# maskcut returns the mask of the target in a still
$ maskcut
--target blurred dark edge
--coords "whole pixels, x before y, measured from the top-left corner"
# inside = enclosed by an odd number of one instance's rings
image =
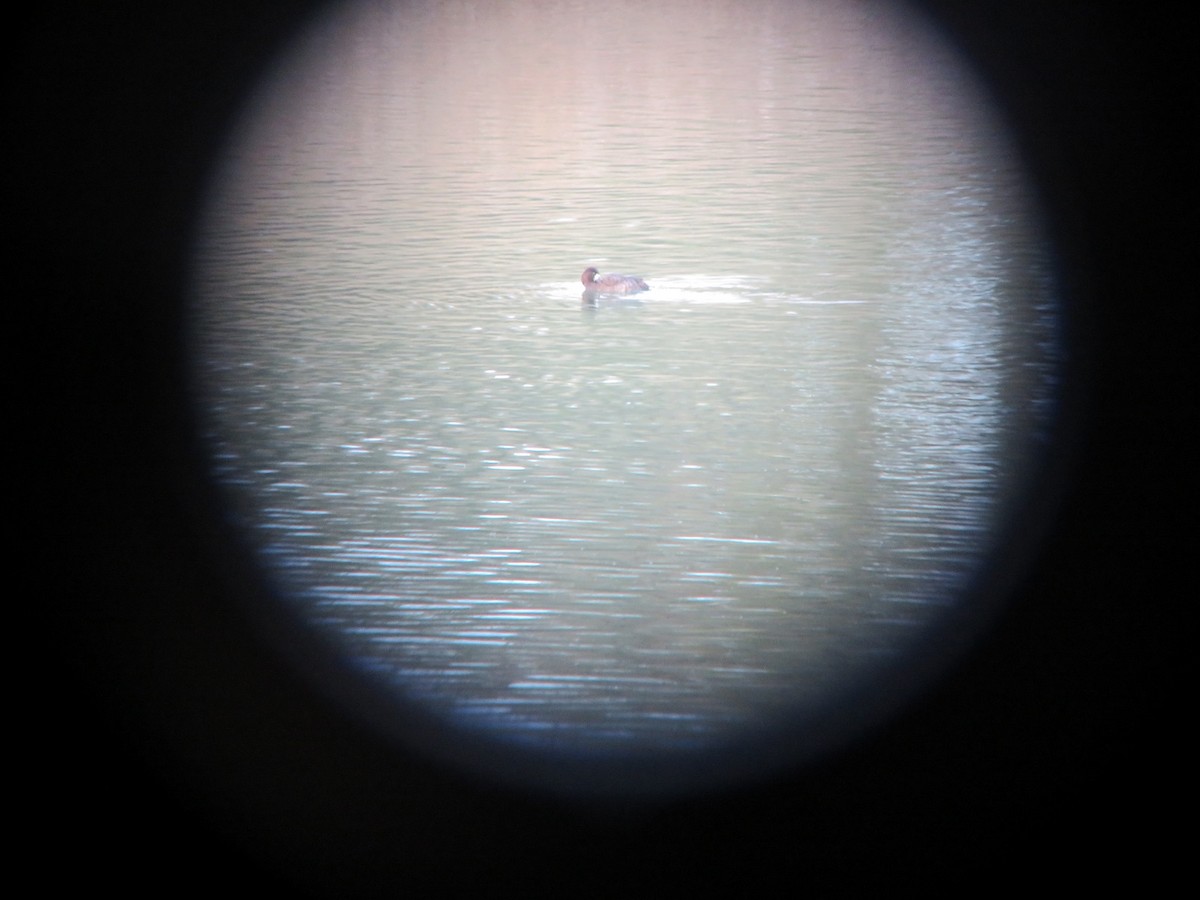
[[[759,785],[646,810],[592,812],[485,785],[397,752],[313,694],[240,623],[238,592],[254,590],[254,570],[221,540],[195,454],[180,357],[179,315],[190,228],[209,163],[248,86],[318,4],[272,0],[103,5],[68,2],[25,10],[8,40],[11,177],[9,216],[18,275],[9,301],[33,313],[33,372],[20,386],[31,415],[16,435],[43,463],[18,518],[18,558],[33,574],[9,601],[18,607],[15,730],[34,799],[19,821],[30,847],[71,876],[141,894],[175,885],[346,895],[411,888],[681,889],[731,880],[746,887],[787,876],[798,889],[846,888],[863,880],[1058,877],[1074,882],[1140,871],[1146,885],[1170,871],[1178,841],[1169,812],[1184,794],[1181,611],[1185,607],[1183,442],[1196,405],[1181,376],[1192,344],[1182,319],[1196,292],[1180,263],[1195,256],[1188,133],[1195,113],[1194,44],[1161,3],[1131,7],[1051,2],[923,3],[975,60],[1019,134],[1066,252],[1063,272],[1078,340],[1071,412],[1079,440],[1061,460],[1061,499],[1052,501],[1048,532],[998,624],[954,672],[910,712],[841,755]]]

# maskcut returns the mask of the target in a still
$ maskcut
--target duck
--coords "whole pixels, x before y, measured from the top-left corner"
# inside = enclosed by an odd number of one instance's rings
[[[595,267],[589,267],[582,273],[581,281],[586,291],[591,291],[621,294],[628,294],[648,290],[649,286],[641,277],[612,273],[601,275]]]

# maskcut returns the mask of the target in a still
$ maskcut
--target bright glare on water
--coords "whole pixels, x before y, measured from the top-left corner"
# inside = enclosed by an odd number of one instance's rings
[[[799,754],[864,724],[843,712],[888,707],[912,670],[925,674],[985,622],[978,577],[1022,502],[1054,423],[1059,344],[1051,257],[1017,157],[968,71],[936,34],[889,3],[637,2],[622,3],[346,3],[315,24],[254,95],[215,175],[196,254],[192,334],[194,385],[217,484],[285,604],[386,700],[372,715],[398,732],[404,705],[426,712],[473,746],[533,750],[548,771],[573,759],[683,759],[778,725],[792,728]],[[586,266],[643,276],[649,291],[584,304],[579,276]]]

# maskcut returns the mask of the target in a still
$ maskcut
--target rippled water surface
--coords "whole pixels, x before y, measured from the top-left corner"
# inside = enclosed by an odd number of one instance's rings
[[[1053,418],[1058,344],[1048,255],[1016,160],[965,70],[931,34],[883,4],[732,3],[476,3],[350,4],[319,24],[255,97],[214,181],[210,209],[197,249],[193,339],[195,384],[218,484],[288,603],[376,683],[475,733],[546,748],[624,753],[706,747],[785,714],[800,720],[971,622],[966,591],[1017,499]],[[644,276],[651,290],[632,298],[582,303],[578,272],[591,265]]]

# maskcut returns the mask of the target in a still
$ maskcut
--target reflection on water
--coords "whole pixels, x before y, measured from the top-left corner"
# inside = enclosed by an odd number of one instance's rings
[[[1057,347],[1048,260],[1014,160],[952,57],[883,5],[694,3],[680,4],[353,4],[321,26],[258,96],[217,180],[197,259],[194,347],[196,383],[219,482],[289,601],[369,676],[458,724],[537,747],[622,752],[707,746],[786,714],[801,719],[910,653],[949,619],[968,621],[964,591],[1013,505],[1052,420]],[[579,273],[588,264],[645,276],[650,291],[581,304]]]

